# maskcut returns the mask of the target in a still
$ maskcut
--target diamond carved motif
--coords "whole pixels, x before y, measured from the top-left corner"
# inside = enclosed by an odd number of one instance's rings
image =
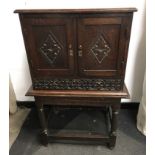
[[[111,49],[108,44],[105,40],[102,34],[101,34],[91,49],[92,52],[96,59],[97,59],[98,63],[100,63],[101,64],[104,58],[108,56],[108,54],[111,50]]]
[[[51,31],[50,31],[45,40],[42,44],[40,48],[41,53],[43,54],[48,61],[49,62],[52,64],[53,64],[60,52],[61,54],[63,47],[60,42],[59,42]]]

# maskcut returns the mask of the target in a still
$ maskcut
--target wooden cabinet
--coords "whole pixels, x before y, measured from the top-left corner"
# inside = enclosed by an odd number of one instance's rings
[[[69,105],[89,105],[82,102],[84,96],[84,102],[90,98],[93,97],[90,105],[97,106],[105,106],[100,102],[111,105],[116,104],[120,105],[120,99],[128,95],[124,85],[124,81],[130,35],[133,13],[137,9],[133,8],[124,8],[120,9],[87,9],[79,10],[81,9],[73,10],[17,10],[14,12],[19,13],[25,45],[29,63],[33,88],[29,91],[28,95],[35,96],[36,104],[41,108],[44,103],[43,100],[49,104],[58,104],[53,101],[60,100],[69,101],[75,101]],[[119,106],[112,106],[113,114],[115,120],[115,111],[117,111]],[[97,104],[96,97],[102,98]],[[41,118],[44,130],[45,128],[43,121],[44,119]],[[113,126],[111,130],[116,130]],[[106,99],[103,101],[103,95]],[[68,105],[67,102],[63,104]],[[77,104],[78,100],[80,104]],[[41,111],[41,116],[43,116]]]
[[[123,88],[129,41],[133,10],[119,10],[110,12],[110,11],[105,10],[97,12],[88,10],[84,11],[77,10],[72,12],[70,10],[62,11],[49,11],[45,10],[40,12],[19,10],[18,12],[20,16],[21,23],[30,67],[34,89],[51,89],[92,90],[122,90]]]

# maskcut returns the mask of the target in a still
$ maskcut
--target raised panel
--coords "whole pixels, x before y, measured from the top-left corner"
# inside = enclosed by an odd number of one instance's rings
[[[120,17],[116,18],[112,17],[108,18],[109,17],[105,18],[84,18],[79,20],[78,25],[78,43],[81,47],[82,55],[79,55],[79,71],[81,75],[88,76],[96,76],[100,77],[107,76],[118,76],[120,72],[121,68],[120,61],[119,61],[121,56],[119,52],[120,48],[120,42],[121,28],[122,20]]]
[[[71,56],[70,52],[70,48],[74,48],[72,35],[73,31],[73,27],[69,26],[72,25],[72,20],[70,20],[66,18],[53,18],[52,16],[47,18],[42,16],[41,18],[25,18],[23,22],[24,22],[24,25],[26,44],[28,47],[27,53],[31,60],[31,65],[35,78],[39,78],[44,76],[46,78],[54,76],[69,75],[73,74],[74,70],[74,61],[73,52]]]

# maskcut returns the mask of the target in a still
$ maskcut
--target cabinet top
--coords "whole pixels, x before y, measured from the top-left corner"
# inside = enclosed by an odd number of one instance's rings
[[[137,9],[135,8],[100,8],[94,9],[94,8],[92,9],[18,9],[13,12],[16,13],[27,13],[25,14],[32,13],[91,13],[89,14],[94,13],[118,13],[133,12],[137,11]]]

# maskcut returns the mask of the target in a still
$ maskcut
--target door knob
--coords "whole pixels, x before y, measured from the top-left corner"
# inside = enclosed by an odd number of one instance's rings
[[[79,48],[78,53],[79,57],[82,57],[83,52],[82,49],[82,45],[79,45]]]
[[[73,45],[69,44],[69,55],[72,56],[73,56],[73,51],[72,46]]]

